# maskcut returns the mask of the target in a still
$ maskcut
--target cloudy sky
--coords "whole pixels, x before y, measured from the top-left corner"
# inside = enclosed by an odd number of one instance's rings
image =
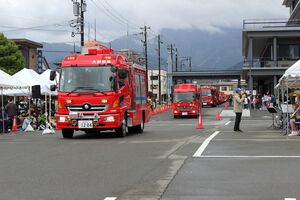
[[[214,33],[222,30],[223,27],[227,27],[242,28],[242,19],[287,19],[289,11],[286,7],[282,6],[283,0],[185,0],[87,0],[86,27],[90,26],[90,38],[94,38],[94,24],[96,18],[97,26],[97,39],[107,42],[121,36],[126,35],[127,31],[131,34],[140,32],[139,27],[146,25],[151,26],[152,33],[158,33],[162,28],[179,29],[198,29],[208,31]],[[76,18],[73,15],[73,4],[71,0],[0,0],[0,31],[10,38],[26,38],[40,42],[71,42],[80,40],[79,36],[71,37],[71,33],[73,29],[69,26],[69,21]],[[86,37],[88,37],[88,29],[86,29]]]

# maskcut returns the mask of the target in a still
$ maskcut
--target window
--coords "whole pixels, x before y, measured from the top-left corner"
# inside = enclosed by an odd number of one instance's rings
[[[290,58],[294,60],[294,59],[298,59],[299,57],[299,45],[290,45],[289,52]]]
[[[150,76],[150,80],[158,80],[158,76]]]
[[[279,59],[282,60],[296,60],[300,58],[300,45],[298,44],[294,44],[292,45],[280,45],[279,50]]]
[[[222,86],[221,89],[221,91],[227,91],[227,87],[226,86]]]
[[[111,67],[98,67],[82,66],[80,67],[66,67],[62,69],[60,83],[60,91],[65,92],[70,92],[74,91],[81,92],[90,92],[97,91],[102,92],[109,91],[113,91],[113,86],[115,74],[111,71]]]

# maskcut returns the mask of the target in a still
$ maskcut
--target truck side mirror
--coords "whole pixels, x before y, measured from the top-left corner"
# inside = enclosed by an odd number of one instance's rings
[[[56,85],[51,85],[50,87],[50,91],[56,91],[57,87]]]
[[[51,71],[50,74],[50,80],[53,81],[55,80],[56,76],[56,71]]]
[[[123,68],[122,68],[118,70],[119,76],[120,79],[124,79],[127,78],[128,74],[128,70]]]

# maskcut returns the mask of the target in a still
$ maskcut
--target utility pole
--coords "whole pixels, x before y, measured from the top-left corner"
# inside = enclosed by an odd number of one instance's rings
[[[179,49],[175,48],[175,53],[176,51],[175,58],[175,71],[178,72],[178,50]]]
[[[154,88],[153,85],[154,87],[153,78],[153,68],[151,71],[151,87],[152,95],[154,95]]]
[[[192,57],[190,55],[189,60],[189,67],[191,73],[192,71]]]
[[[145,26],[143,27],[139,28],[143,30],[144,37],[144,41],[142,41],[144,44],[144,49],[145,59],[146,75],[146,89],[147,87],[146,93],[148,97],[148,60],[147,45],[147,30],[151,29],[150,28],[150,27]]]
[[[81,0],[81,12],[80,16],[81,20],[81,46],[84,46],[84,11],[85,13],[84,2],[85,4],[84,0]],[[86,8],[86,3],[85,6]]]
[[[94,24],[94,32],[95,30],[94,35],[94,41],[97,41],[97,26],[96,19],[95,17]]]
[[[173,49],[174,51],[173,47],[174,47],[172,43],[168,49],[169,54],[168,59],[168,64],[167,81],[167,93],[168,103],[170,103],[172,91],[173,85],[173,73],[174,69],[173,56]]]
[[[170,48],[171,58],[172,72],[173,74],[174,69],[173,56],[173,44],[169,45],[172,46]]]
[[[75,29],[70,36],[75,37],[75,34],[80,34],[81,36],[81,46],[84,46],[84,12],[86,12],[86,6],[87,8],[86,0],[80,0],[80,4],[78,1],[79,0],[72,0],[73,4],[73,13],[77,18],[78,19],[71,20],[69,23],[71,27]]]
[[[161,42],[162,44],[161,39],[159,34],[158,37],[158,77],[159,87],[158,94],[159,98],[158,98],[159,100],[159,104],[161,104]]]

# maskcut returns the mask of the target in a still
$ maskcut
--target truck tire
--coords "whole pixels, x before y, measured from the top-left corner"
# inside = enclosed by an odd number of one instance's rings
[[[74,130],[72,129],[62,129],[62,132],[63,138],[72,138],[74,134]]]
[[[115,129],[115,131],[118,137],[125,137],[127,134],[127,126],[126,121],[124,118],[121,125],[119,128]]]
[[[144,119],[142,119],[141,124],[136,126],[135,128],[136,132],[142,134],[144,129]]]

